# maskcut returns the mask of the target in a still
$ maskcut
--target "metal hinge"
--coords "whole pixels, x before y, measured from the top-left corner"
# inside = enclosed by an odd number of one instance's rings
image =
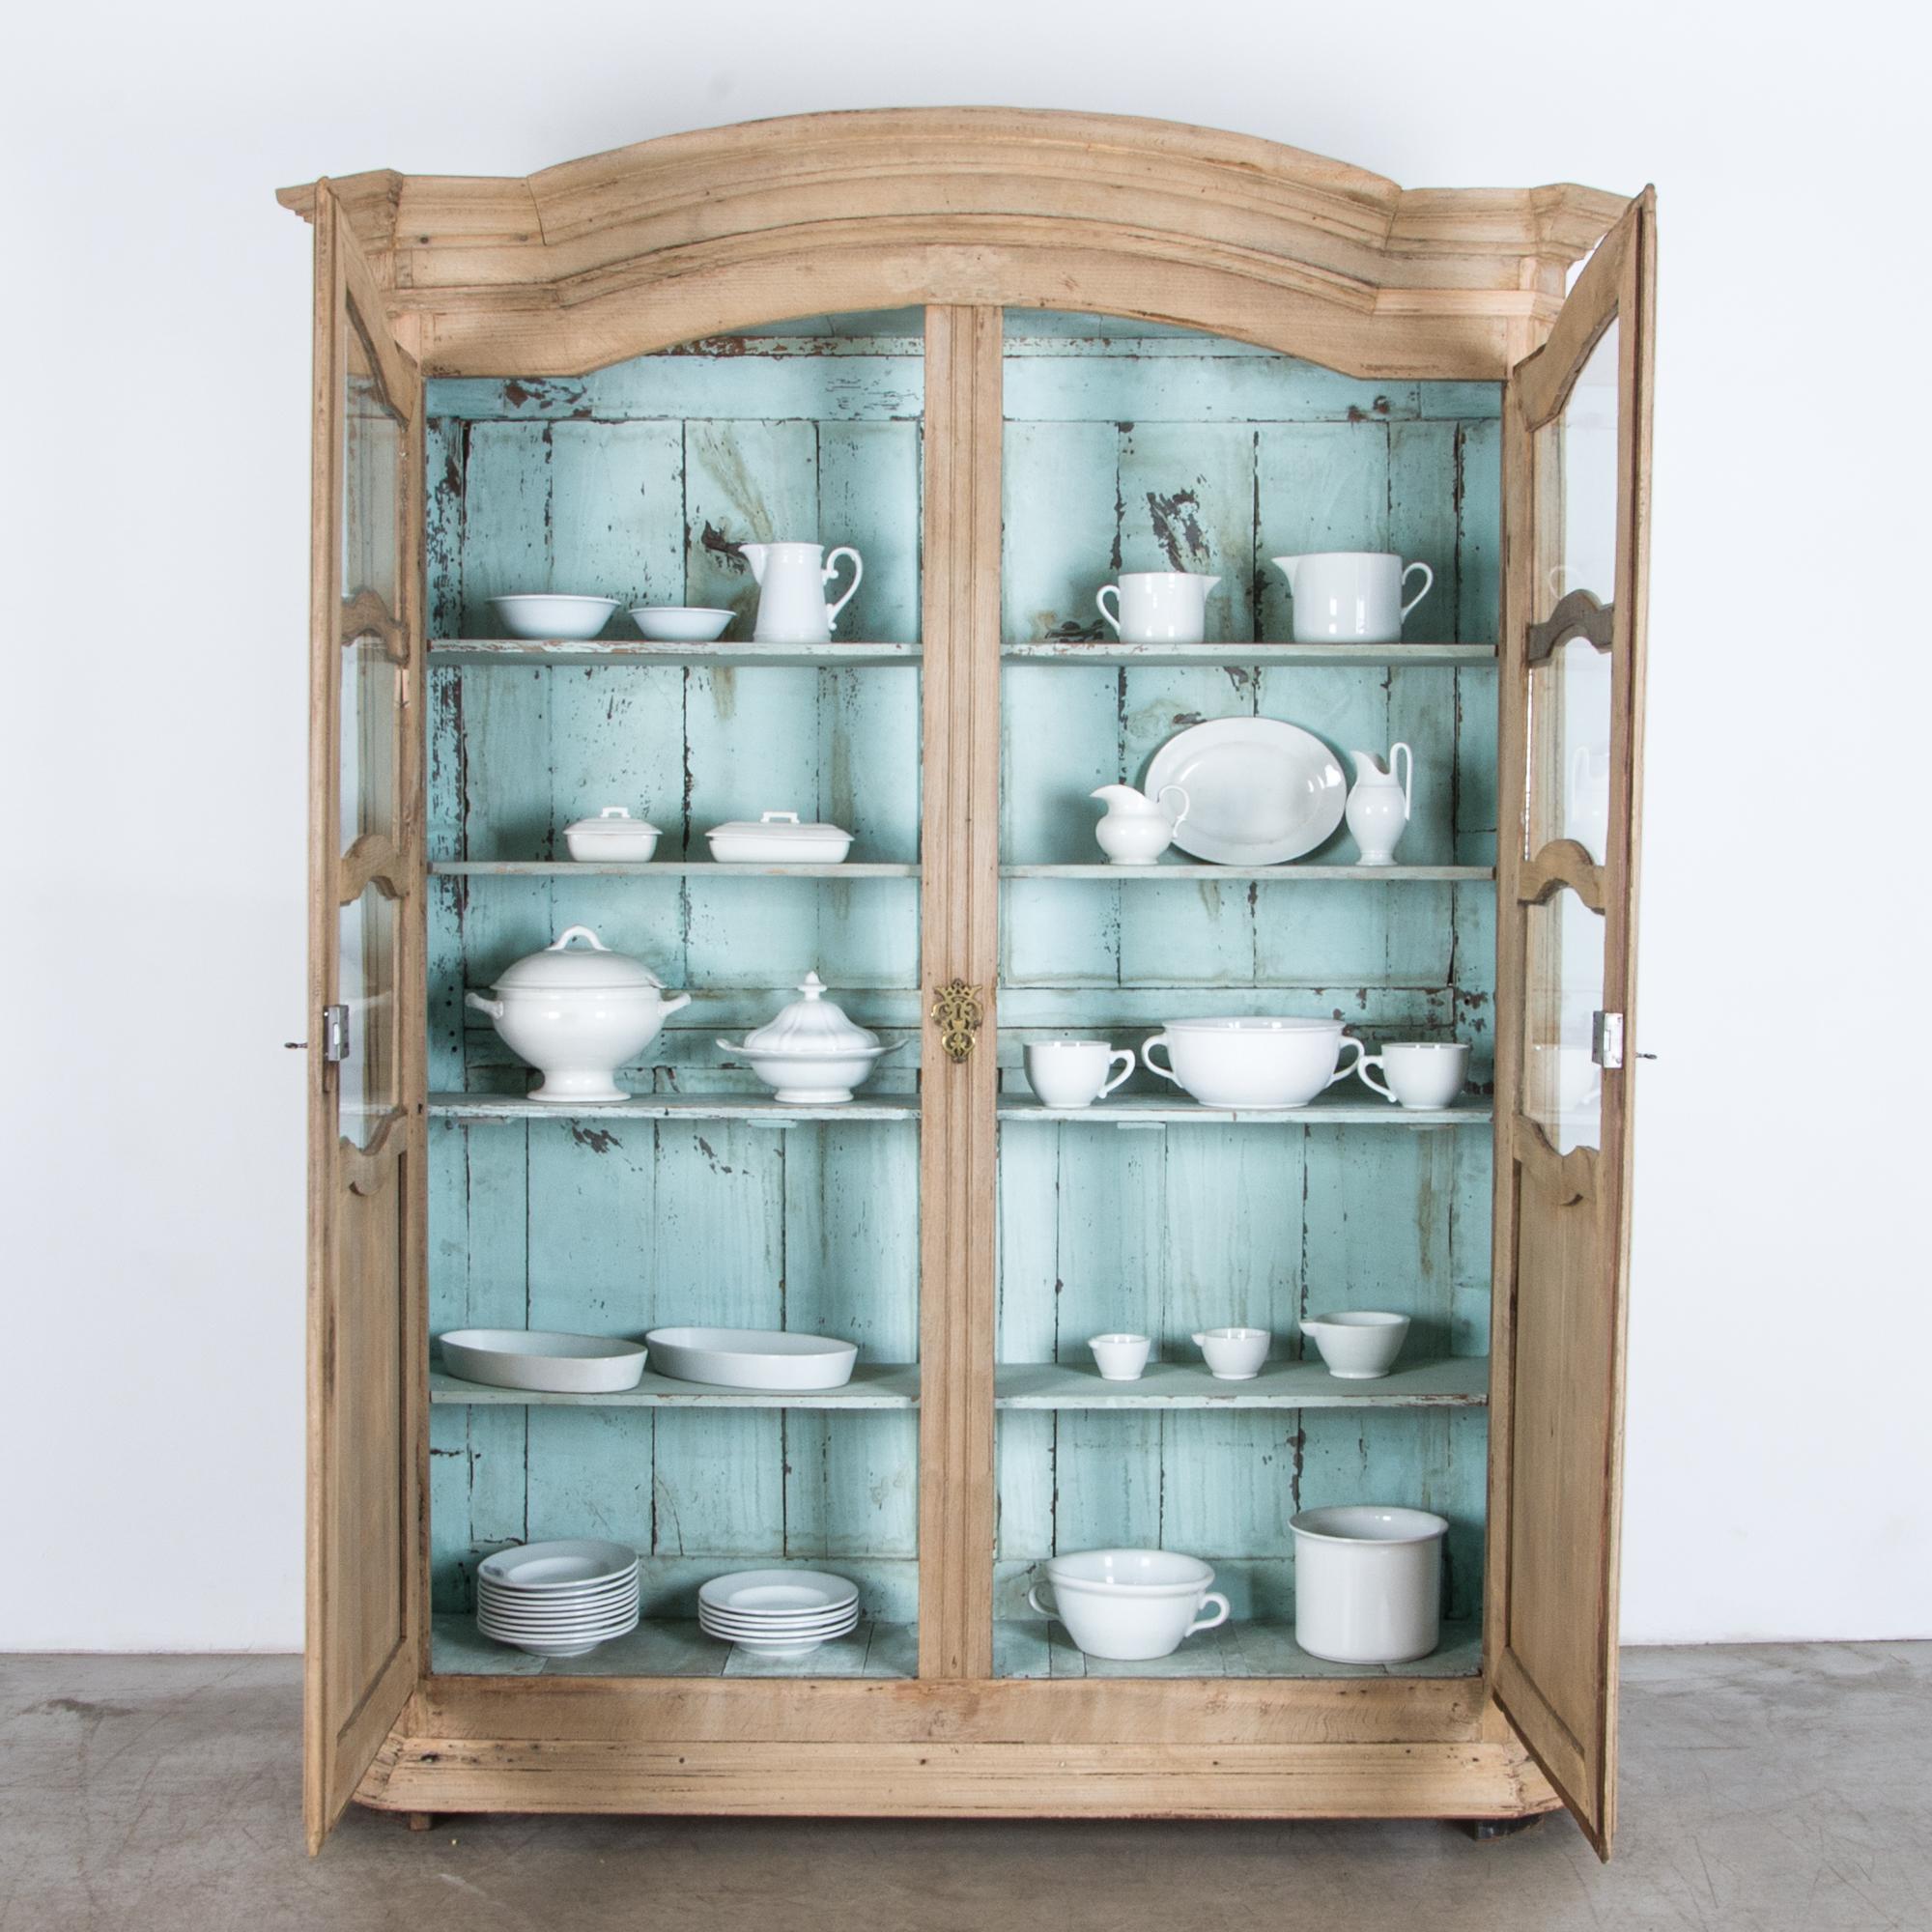
[[[351,1048],[350,1009],[345,1005],[331,1005],[323,1009],[323,1056],[326,1063],[339,1064],[349,1059]]]
[[[1622,1013],[1597,1010],[1593,1016],[1592,1058],[1599,1066],[1607,1070],[1620,1069],[1624,1064],[1624,1017]]]

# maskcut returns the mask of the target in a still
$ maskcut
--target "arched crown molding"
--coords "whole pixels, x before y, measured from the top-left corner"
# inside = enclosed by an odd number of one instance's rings
[[[1409,189],[1361,169],[1259,138],[1125,117],[965,107],[800,116],[662,137],[510,180],[372,173],[330,181],[397,319],[432,373],[572,374],[672,343],[802,315],[938,301],[1088,309],[1215,329],[1364,375],[1494,377],[1540,342],[1560,302],[1569,267],[1590,251],[1625,207],[1623,198],[1566,184],[1531,189]],[[284,205],[311,216],[319,184],[282,191]]]

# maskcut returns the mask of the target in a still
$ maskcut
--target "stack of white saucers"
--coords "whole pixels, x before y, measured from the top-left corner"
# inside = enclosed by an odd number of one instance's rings
[[[859,1622],[858,1588],[850,1580],[829,1574],[779,1569],[731,1574],[708,1581],[699,1590],[699,1624],[707,1634],[737,1645],[752,1655],[773,1659],[806,1657],[822,1643],[849,1634]]]
[[[564,1658],[583,1655],[601,1643],[635,1631],[639,1619],[639,1557],[633,1547],[610,1542],[575,1540],[535,1543],[493,1554],[478,1566],[477,1626],[484,1635],[542,1657]]]

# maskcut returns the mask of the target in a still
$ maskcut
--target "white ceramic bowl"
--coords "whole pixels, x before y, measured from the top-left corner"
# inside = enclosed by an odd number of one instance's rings
[[[1191,1338],[1202,1350],[1212,1376],[1222,1379],[1254,1379],[1266,1359],[1271,1339],[1269,1330],[1236,1326],[1218,1328],[1195,1333]]]
[[[545,593],[500,595],[490,599],[509,635],[521,639],[584,640],[598,637],[618,606],[618,600],[589,596]]]
[[[1325,1089],[1353,1072],[1365,1050],[1361,1041],[1345,1034],[1341,1021],[1312,1018],[1222,1017],[1176,1021],[1143,1044],[1142,1059],[1150,1070],[1179,1086],[1204,1105],[1220,1108],[1281,1109],[1303,1106]],[[1163,1066],[1153,1058],[1153,1049],[1164,1044],[1171,1064]],[[1346,1048],[1353,1047],[1355,1056],[1345,1068],[1338,1064]]]
[[[1214,1574],[1210,1566],[1197,1558],[1166,1550],[1107,1549],[1068,1554],[1051,1559],[1046,1566],[1053,1605],[1040,1603],[1037,1584],[1029,1590],[1028,1602],[1039,1613],[1059,1619],[1083,1654],[1122,1661],[1147,1661],[1171,1655],[1187,1635],[1224,1624],[1231,1612],[1227,1598],[1209,1589]],[[1204,1617],[1197,1613],[1209,1603],[1219,1605],[1216,1613]]]
[[[645,820],[632,817],[626,807],[605,807],[596,817],[577,821],[565,827],[565,841],[571,860],[580,862],[639,863],[651,861],[661,834],[659,829]]]
[[[1296,1644],[1317,1658],[1349,1663],[1391,1663],[1414,1661],[1435,1651],[1439,1635],[1442,1540],[1449,1526],[1442,1517],[1417,1509],[1350,1504],[1302,1512],[1290,1519],[1295,1546],[1294,1609]]]
[[[1302,1335],[1314,1342],[1330,1375],[1345,1379],[1378,1378],[1387,1376],[1402,1349],[1410,1325],[1409,1317],[1383,1311],[1336,1312],[1303,1320],[1299,1324]]]
[[[775,1100],[787,1104],[811,1105],[836,1104],[851,1101],[855,1089],[870,1077],[879,1060],[906,1042],[871,1047],[848,1046],[832,1051],[764,1050],[748,1042],[720,1039],[716,1046],[749,1065],[758,1079],[772,1089]]]
[[[1151,1352],[1151,1339],[1145,1335],[1122,1332],[1105,1334],[1091,1338],[1088,1345],[1094,1355],[1100,1378],[1110,1380],[1136,1380],[1144,1372]]]
[[[734,613],[730,610],[702,607],[631,607],[630,613],[644,639],[656,641],[699,643],[718,640],[728,626]]]
[[[657,1374],[715,1385],[799,1392],[838,1388],[850,1380],[858,1346],[846,1341],[793,1332],[697,1327],[670,1327],[647,1332],[645,1339]]]
[[[554,1331],[465,1329],[447,1332],[440,1338],[444,1367],[451,1376],[489,1385],[548,1392],[603,1393],[638,1387],[645,1366],[646,1350],[641,1345],[620,1339]]]

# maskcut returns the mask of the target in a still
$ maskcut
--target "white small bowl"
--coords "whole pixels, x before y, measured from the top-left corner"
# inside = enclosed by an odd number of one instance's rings
[[[702,607],[631,607],[630,613],[644,639],[655,641],[696,643],[715,641],[722,636],[735,615],[730,610]]]
[[[1408,1317],[1381,1310],[1333,1313],[1305,1319],[1299,1324],[1302,1335],[1314,1342],[1331,1376],[1347,1379],[1381,1378],[1389,1373],[1403,1346],[1411,1323]]]
[[[590,596],[544,593],[500,595],[489,599],[511,637],[535,639],[585,640],[597,638],[618,606],[618,600]]]
[[[1136,1380],[1142,1376],[1151,1352],[1151,1339],[1145,1335],[1130,1333],[1109,1333],[1091,1338],[1089,1344],[1101,1378],[1108,1380],[1124,1381]]]
[[[1191,1338],[1202,1350],[1212,1375],[1219,1379],[1254,1379],[1266,1359],[1271,1337],[1269,1331],[1251,1327],[1223,1327],[1196,1333]]]

